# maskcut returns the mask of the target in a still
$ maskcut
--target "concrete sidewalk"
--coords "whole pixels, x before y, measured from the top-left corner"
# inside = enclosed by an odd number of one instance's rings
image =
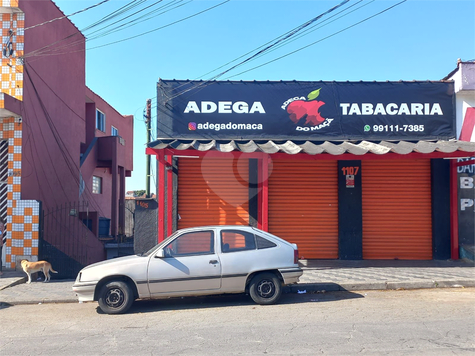
[[[296,293],[319,291],[333,291],[344,290],[351,291],[368,290],[405,289],[475,287],[475,266],[473,261],[464,260],[450,261],[407,261],[395,260],[373,261],[313,260],[304,260],[300,262],[304,272],[299,283],[290,287],[288,291]],[[0,304],[5,303],[13,305],[22,304],[55,303],[78,302],[72,290],[73,280],[56,280],[52,279],[50,283],[35,281],[30,284],[26,284],[26,276],[23,272],[6,270],[0,278]]]

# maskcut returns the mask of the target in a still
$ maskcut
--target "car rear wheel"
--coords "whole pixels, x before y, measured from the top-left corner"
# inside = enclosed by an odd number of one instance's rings
[[[100,291],[98,301],[100,307],[102,311],[108,314],[118,314],[125,313],[131,306],[134,300],[133,293],[130,287],[126,282],[120,281],[112,281],[103,286]]]
[[[251,280],[249,292],[251,297],[256,304],[266,305],[273,304],[277,302],[280,297],[282,293],[282,286],[281,282],[277,276],[271,273],[260,273]]]

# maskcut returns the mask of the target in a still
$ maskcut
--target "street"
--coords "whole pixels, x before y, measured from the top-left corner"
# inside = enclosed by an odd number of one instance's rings
[[[262,354],[277,355],[351,355],[356,354],[381,355],[452,355],[475,354],[475,289],[443,289],[285,294],[278,305],[262,306],[254,304],[247,295],[239,295],[136,302],[127,315],[103,315],[95,303],[42,304],[36,305],[3,306],[0,310],[2,325],[0,332],[0,355],[220,355],[233,354],[256,355]]]

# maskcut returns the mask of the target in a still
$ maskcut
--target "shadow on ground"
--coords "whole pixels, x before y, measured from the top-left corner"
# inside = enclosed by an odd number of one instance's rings
[[[127,313],[147,313],[163,311],[200,309],[215,308],[221,308],[241,306],[267,307],[254,303],[249,295],[243,294],[227,294],[223,295],[196,297],[190,297],[148,300],[136,300]],[[294,293],[284,293],[279,301],[276,305],[285,305],[305,303],[326,302],[332,302],[350,299],[360,298],[364,298],[363,294],[342,290],[341,291],[323,292],[307,292],[298,294]],[[97,307],[97,313],[104,314],[101,309]]]

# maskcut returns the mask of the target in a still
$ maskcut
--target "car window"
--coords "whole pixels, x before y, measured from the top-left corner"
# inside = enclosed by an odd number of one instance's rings
[[[257,247],[259,249],[263,249],[275,247],[278,246],[273,242],[268,240],[258,235],[256,235]]]
[[[221,240],[222,252],[224,253],[241,251],[252,250],[256,249],[256,246],[254,234],[243,231],[233,230],[221,230]]]
[[[172,242],[165,246],[164,250],[167,257],[176,256],[188,256],[193,255],[214,254],[214,233],[211,231],[199,231],[197,232],[191,232],[183,234]]]
[[[167,244],[167,240],[172,239],[178,234],[179,234],[179,230],[178,232],[175,232],[169,236],[163,241],[151,248],[146,252],[139,255],[140,256],[145,257],[149,256],[153,253],[159,248],[164,245]]]

